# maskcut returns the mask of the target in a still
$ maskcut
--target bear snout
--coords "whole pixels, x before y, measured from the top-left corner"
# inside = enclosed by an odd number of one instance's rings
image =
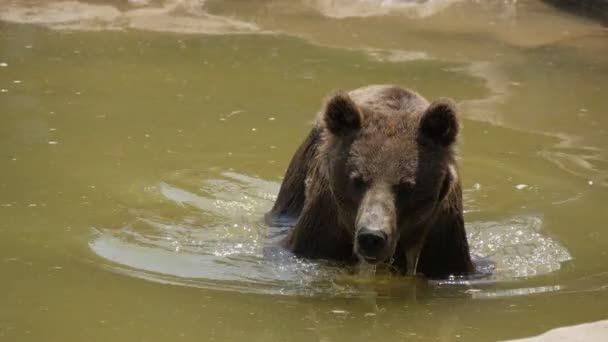
[[[363,227],[358,230],[356,237],[356,253],[368,262],[372,263],[377,262],[381,262],[386,254],[386,250],[388,245],[388,237],[386,233],[380,230]]]

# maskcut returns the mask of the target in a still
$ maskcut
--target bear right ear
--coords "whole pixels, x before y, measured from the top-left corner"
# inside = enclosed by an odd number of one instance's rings
[[[357,130],[361,127],[361,114],[355,103],[352,100],[346,92],[339,92],[328,100],[325,106],[323,117],[327,129],[332,133],[338,136],[345,136]]]

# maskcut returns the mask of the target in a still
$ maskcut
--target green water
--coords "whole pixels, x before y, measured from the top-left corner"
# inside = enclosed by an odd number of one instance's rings
[[[0,341],[343,341],[347,340],[490,341],[533,335],[558,326],[608,319],[608,234],[605,229],[608,177],[608,100],[608,31],[597,24],[535,2],[483,6],[464,0],[436,12],[420,7],[407,7],[396,1],[383,6],[364,1],[232,1],[70,2],[0,0]],[[445,95],[456,99],[464,117],[459,161],[465,190],[467,227],[473,251],[497,261],[492,278],[428,283],[422,279],[398,278],[380,270],[373,276],[322,262],[292,259],[274,246],[281,232],[260,224],[261,215],[270,208],[289,158],[306,134],[323,98],[336,89],[350,89],[372,83],[395,83],[415,89],[430,99]]]

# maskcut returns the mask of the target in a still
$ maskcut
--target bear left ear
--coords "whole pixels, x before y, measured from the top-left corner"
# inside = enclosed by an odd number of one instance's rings
[[[440,145],[446,147],[454,143],[459,131],[459,124],[455,106],[452,100],[446,98],[442,98],[432,102],[422,116],[419,129],[423,136]]]
[[[346,92],[339,92],[329,99],[326,104],[323,115],[324,121],[327,128],[333,134],[340,136],[345,136],[357,130],[361,127],[361,115],[359,109]]]

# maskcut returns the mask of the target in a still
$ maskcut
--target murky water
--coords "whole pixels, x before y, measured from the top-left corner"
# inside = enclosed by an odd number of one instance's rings
[[[537,1],[482,4],[470,1],[152,1],[0,1],[0,262],[1,280],[0,341],[318,340],[323,341],[364,340],[489,341],[535,334],[557,326],[608,318],[608,234],[605,229],[608,177],[608,103],[604,95],[608,80],[608,31],[597,23],[561,12]],[[465,191],[467,229],[474,253],[497,263],[492,275],[435,282],[396,276],[381,267],[346,267],[326,262],[299,259],[275,246],[285,231],[264,226],[260,217],[271,205],[290,157],[308,130],[323,97],[337,88],[348,89],[371,83],[395,83],[416,89],[427,97],[450,96],[458,101],[464,120],[460,162]]]

